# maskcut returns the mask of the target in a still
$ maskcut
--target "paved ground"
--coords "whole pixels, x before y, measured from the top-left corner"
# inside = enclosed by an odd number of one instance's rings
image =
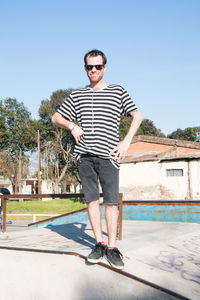
[[[55,299],[59,300],[76,299],[185,299],[180,297],[173,297],[166,293],[107,269],[99,265],[87,265],[83,259],[74,256],[4,250],[0,249],[0,261],[1,265],[0,280],[1,290],[0,295],[5,300],[27,300],[31,299],[38,300]],[[196,224],[132,221],[123,221],[123,240],[118,242],[118,247],[124,255],[125,266],[124,271],[142,279],[160,286],[179,294],[188,299],[200,299],[200,225]],[[83,255],[87,255],[94,243],[90,225],[86,222],[82,222],[51,227],[0,234],[0,246],[76,252]]]
[[[6,231],[8,232],[19,231],[23,231],[28,229],[28,224],[32,222],[28,221],[12,221],[12,224],[7,224],[6,227]]]

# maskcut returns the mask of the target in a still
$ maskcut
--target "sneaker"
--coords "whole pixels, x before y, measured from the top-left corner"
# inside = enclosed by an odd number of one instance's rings
[[[93,263],[98,263],[103,257],[105,253],[106,248],[107,247],[101,244],[102,243],[97,243],[95,246],[95,247],[89,255],[88,254],[87,260],[88,262]]]
[[[123,260],[122,261],[123,257],[123,256],[118,249],[119,248],[108,249],[107,247],[106,252],[106,258],[112,267],[119,269],[123,269],[124,265]]]

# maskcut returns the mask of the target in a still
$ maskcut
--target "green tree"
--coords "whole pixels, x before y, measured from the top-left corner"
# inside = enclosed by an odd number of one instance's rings
[[[14,193],[17,193],[19,185],[18,180],[18,175],[19,169],[18,167],[19,163],[17,155],[16,157],[12,155],[8,151],[4,150],[0,152],[0,170],[3,174],[5,178],[9,178],[12,184],[12,186]],[[22,172],[21,176],[26,177],[28,174],[29,159],[27,156],[23,155],[22,158]]]
[[[7,126],[8,134],[7,147],[11,153],[19,153],[20,149],[23,153],[35,148],[36,144],[36,140],[35,135],[33,123],[31,119],[31,115],[25,107],[22,101],[20,104],[16,99],[9,98],[4,101],[4,109],[5,119]]]
[[[7,129],[7,125],[5,119],[5,113],[2,101],[0,101],[0,151],[4,149],[6,149],[7,145],[8,136]]]
[[[175,131],[168,135],[168,138],[175,139],[191,141],[196,141],[196,142],[200,141],[200,127],[188,127],[183,130],[179,128]]]
[[[142,122],[140,127],[137,132],[137,135],[144,135],[153,136],[164,137],[166,136],[162,133],[160,129],[157,129],[152,121],[148,119],[144,119]],[[121,141],[125,136],[130,126],[132,119],[132,118],[123,117],[122,116],[119,131],[119,135]]]
[[[35,130],[37,122],[32,120],[30,112],[26,108],[23,103],[18,102],[15,98],[6,98],[3,103],[2,115],[1,115],[5,122],[6,132],[7,133],[6,140],[6,150],[10,153],[15,171],[12,175],[17,177],[15,187],[15,193],[21,193],[21,185],[22,171],[23,161],[27,161],[25,154],[26,152],[31,150],[33,151],[36,147],[37,143],[36,134]]]
[[[40,118],[44,124],[45,124],[52,127],[51,118],[54,113],[60,106],[64,101],[70,94],[73,90],[71,89],[66,89],[64,90],[58,90],[52,93],[52,94],[49,101],[47,98],[46,100],[42,100],[41,105],[39,109],[39,114]]]
[[[61,182],[66,179],[67,174],[69,169],[74,165],[74,159],[72,153],[75,144],[74,139],[69,131],[59,128],[53,125],[51,121],[51,117],[55,112],[58,107],[63,103],[65,99],[72,91],[72,89],[68,89],[66,90],[60,90],[56,91],[51,95],[50,100],[43,100],[39,109],[40,122],[42,127],[41,134],[41,148],[43,155],[47,161],[48,165],[48,171],[50,176],[54,183],[54,189],[57,194],[58,190],[58,187]]]
[[[142,122],[142,123],[137,133],[137,135],[145,135],[150,136],[165,137],[165,136],[161,131],[160,129],[156,128],[156,127],[153,122],[154,121],[152,121],[148,119],[144,119]]]

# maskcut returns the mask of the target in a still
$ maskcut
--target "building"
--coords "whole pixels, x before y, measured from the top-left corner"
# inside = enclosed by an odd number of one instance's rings
[[[160,200],[164,199],[173,200],[193,200],[200,200],[200,142],[192,142],[147,136],[135,136],[131,145],[125,160],[121,162],[120,171],[120,192],[124,192],[124,200]]]
[[[7,188],[10,192],[11,194],[12,192],[12,184],[9,178],[4,178],[3,173],[4,172],[0,172],[0,188]]]

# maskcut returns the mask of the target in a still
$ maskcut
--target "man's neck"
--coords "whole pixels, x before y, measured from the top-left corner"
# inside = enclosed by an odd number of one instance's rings
[[[109,84],[107,84],[102,81],[98,82],[96,83],[95,81],[95,83],[91,82],[90,83],[90,87],[94,90],[96,91],[101,89],[107,86]]]

